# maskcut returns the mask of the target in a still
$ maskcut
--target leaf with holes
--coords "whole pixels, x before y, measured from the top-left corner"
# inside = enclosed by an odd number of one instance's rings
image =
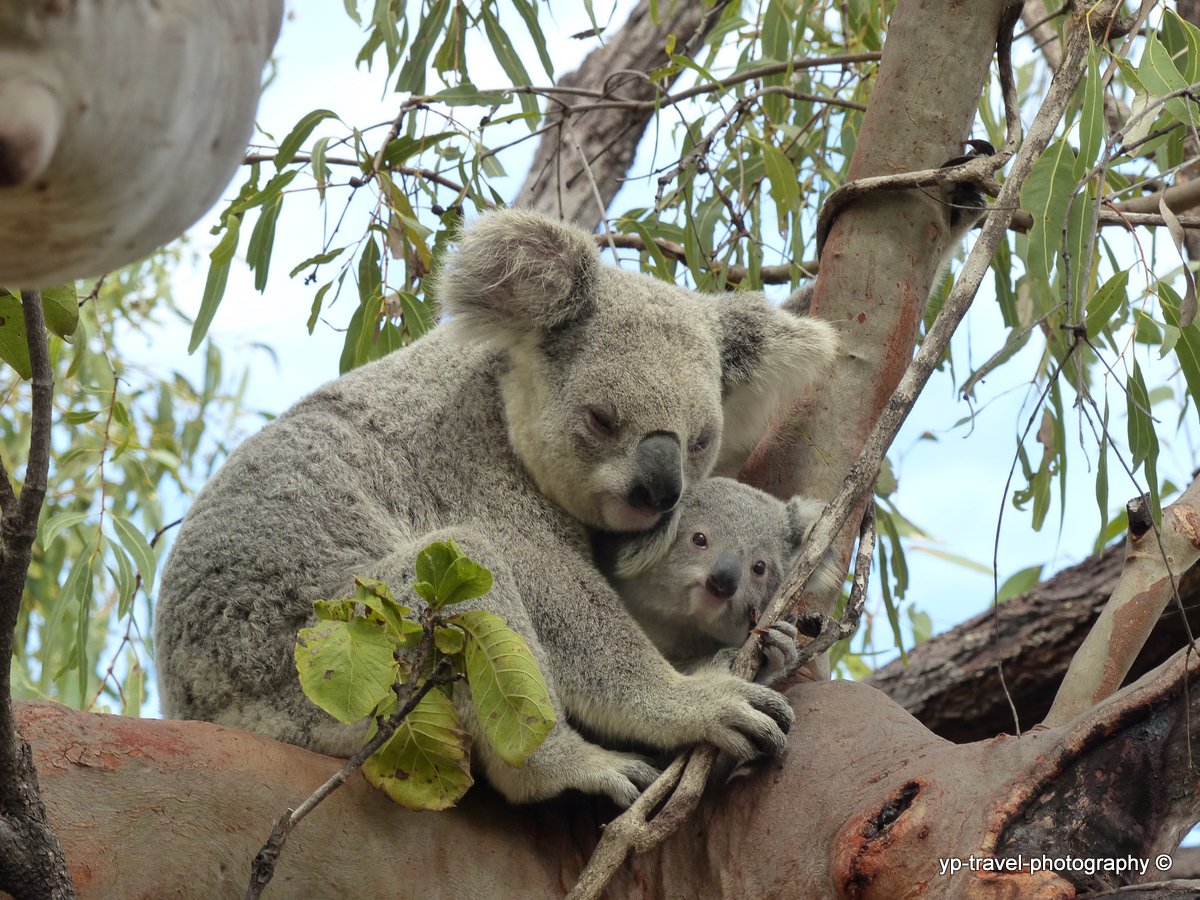
[[[437,689],[430,690],[403,720],[391,738],[363,764],[363,772],[368,782],[377,787],[399,804],[412,810],[439,810],[451,807],[461,798],[473,783],[470,768],[471,736],[461,726],[456,709],[448,697]],[[394,700],[382,715],[390,715],[396,709]]]
[[[394,657],[394,645],[383,626],[360,618],[348,621],[324,620],[299,631],[294,657],[303,690],[312,702],[340,721],[348,724],[356,722],[373,712],[389,695],[398,675],[398,665]]]

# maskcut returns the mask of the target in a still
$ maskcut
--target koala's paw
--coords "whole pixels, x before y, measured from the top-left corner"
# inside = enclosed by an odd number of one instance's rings
[[[758,684],[771,685],[792,671],[797,665],[799,658],[799,649],[796,641],[798,633],[795,625],[785,621],[778,621],[763,632],[761,650],[765,661],[755,680]]]
[[[713,671],[695,676],[697,692],[696,708],[704,718],[702,739],[713,744],[741,762],[759,756],[780,756],[786,747],[786,736],[794,720],[794,713],[786,698],[772,689]]]
[[[608,795],[620,808],[627,808],[661,773],[644,757],[637,754],[605,750],[597,747],[578,786],[583,792]]]

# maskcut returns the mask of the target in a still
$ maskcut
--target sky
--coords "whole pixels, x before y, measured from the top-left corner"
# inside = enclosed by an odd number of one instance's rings
[[[947,374],[935,373],[889,454],[900,482],[894,500],[901,511],[932,536],[909,549],[908,560],[912,586],[907,598],[932,617],[935,634],[991,606],[992,576],[945,560],[938,553],[954,553],[990,568],[1005,484],[1018,436],[1032,410],[1028,380],[1036,365],[1038,340],[980,386],[974,406],[958,397]],[[336,377],[343,335],[323,321],[309,337],[304,326],[316,287],[287,277],[293,264],[321,250],[324,230],[342,208],[338,201],[322,212],[311,192],[289,195],[278,230],[273,266],[266,291],[258,295],[243,263],[236,264],[211,329],[223,348],[251,367],[249,406],[277,414],[319,384]],[[352,62],[364,37],[338,4],[304,4],[291,7],[275,52],[276,76],[264,95],[259,114],[260,130],[279,141],[302,115],[317,107],[334,110],[346,122],[362,126],[390,121],[401,98],[387,90],[382,74],[353,69]],[[1060,521],[1057,497],[1041,534],[1031,532],[1028,513],[1006,506],[998,547],[1000,581],[1026,567],[1045,564],[1047,574],[1089,556],[1099,523],[1093,488],[1095,458],[1089,432],[1090,466],[1077,443],[1071,448],[1068,513]],[[1005,332],[988,280],[952,347],[960,372],[986,358],[1003,344]],[[193,315],[199,304],[218,206],[189,232],[190,246],[202,256],[201,265],[181,269],[176,281],[176,298]],[[180,364],[181,349],[187,345],[187,328],[171,325],[130,353],[145,363],[200,371],[203,351]],[[552,6],[555,21],[543,24],[548,34],[572,35],[591,27],[581,4],[557,3]],[[574,68],[597,41],[562,39],[549,42],[557,75]],[[1191,447],[1165,448],[1159,472],[1185,484],[1190,474]],[[530,140],[504,158],[510,177],[505,199],[513,199],[535,144]],[[507,83],[499,71],[488,72],[489,52],[472,54],[472,75],[479,86]],[[875,627],[881,662],[894,654],[886,622]],[[1114,507],[1137,491],[1115,474],[1110,494]],[[275,360],[249,347],[260,341],[273,347]],[[632,0],[622,0],[612,19],[619,25]],[[644,147],[633,168],[643,172],[650,167]],[[345,322],[351,309],[333,309],[334,322]],[[1080,431],[1074,415],[1068,414],[1069,434]],[[518,43],[518,50],[527,61],[537,57]],[[1116,389],[1111,402],[1123,408],[1124,398]],[[598,2],[597,13],[603,22],[609,7]],[[630,187],[616,205],[631,205]],[[227,193],[230,198],[244,176],[240,174]],[[340,303],[355,304],[351,289]],[[530,74],[538,80],[538,66],[530,61]],[[511,30],[512,40],[520,42],[519,28]],[[973,424],[955,426],[975,414]]]

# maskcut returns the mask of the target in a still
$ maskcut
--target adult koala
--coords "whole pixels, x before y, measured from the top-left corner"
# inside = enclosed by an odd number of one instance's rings
[[[242,727],[325,753],[346,756],[362,745],[365,729],[341,725],[311,704],[301,691],[292,659],[297,630],[313,621],[312,599],[349,594],[355,574],[384,579],[399,593],[412,583],[415,555],[432,540],[452,539],[494,574],[494,587],[476,603],[503,616],[527,640],[548,683],[559,724],[521,769],[508,767],[476,740],[476,760],[492,784],[513,802],[537,801],[573,788],[629,804],[656,773],[639,757],[591,744],[567,723],[576,720],[592,734],[669,750],[708,741],[739,759],[781,752],[794,714],[781,694],[723,673],[678,673],[650,643],[592,562],[588,530],[635,531],[650,529],[690,485],[714,468],[735,469],[763,433],[773,412],[824,371],[834,345],[828,325],[776,310],[758,295],[703,296],[600,263],[592,238],[584,232],[524,211],[488,213],[465,233],[441,277],[440,301],[453,320],[410,346],[318,389],[238,448],[203,490],[187,515],[162,577],[156,627],[158,669],[165,713]]]

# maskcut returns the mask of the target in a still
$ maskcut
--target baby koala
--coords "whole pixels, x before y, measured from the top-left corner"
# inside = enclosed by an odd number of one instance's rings
[[[657,528],[642,534],[598,536],[595,544],[598,563],[648,637],[677,669],[688,673],[714,662],[729,664],[779,586],[824,506],[804,496],[783,502],[766,493],[728,478],[712,477],[696,485],[682,498],[675,514]],[[798,655],[795,625],[779,621],[763,633],[763,650],[766,660],[755,681],[769,685],[793,669]],[[824,559],[810,582],[810,589],[823,593],[842,584],[834,559]]]

